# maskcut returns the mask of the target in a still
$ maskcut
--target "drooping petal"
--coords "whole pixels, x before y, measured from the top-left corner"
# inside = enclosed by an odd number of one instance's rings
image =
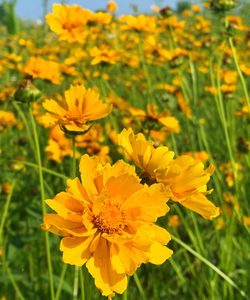
[[[181,202],[182,205],[199,214],[204,218],[210,220],[216,217],[220,214],[220,208],[215,206],[212,202],[207,199],[202,193],[197,193],[187,197],[183,200]]]
[[[109,244],[106,239],[101,238],[99,242],[98,246],[92,257],[87,261],[86,266],[88,270],[95,280],[95,284],[101,291],[103,296],[109,296],[115,292],[119,293],[123,293],[127,286],[127,278],[125,274],[118,274],[112,267],[110,259],[110,248]]]

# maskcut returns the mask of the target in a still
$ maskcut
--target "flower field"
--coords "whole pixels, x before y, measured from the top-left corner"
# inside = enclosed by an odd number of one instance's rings
[[[175,11],[168,7],[160,8],[152,4],[150,13],[142,14],[134,4],[134,15],[118,15],[115,1],[103,2],[103,10],[94,12],[78,5],[54,4],[51,12],[46,12],[46,3],[43,23],[39,24],[18,19],[14,13],[15,1],[3,1],[0,7],[0,155],[0,300],[67,299],[122,299],[126,300],[143,299],[201,299],[222,300],[249,299],[250,244],[249,171],[250,164],[249,143],[250,104],[249,100],[250,66],[250,6],[246,3],[237,4],[235,0],[213,0],[199,5],[181,2]]]

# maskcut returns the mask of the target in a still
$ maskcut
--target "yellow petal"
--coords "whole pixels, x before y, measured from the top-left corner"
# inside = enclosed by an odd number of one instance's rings
[[[180,202],[182,205],[199,214],[204,218],[210,220],[216,217],[220,214],[220,210],[219,207],[217,207],[210,201],[201,193],[197,193],[185,198],[184,200]]]
[[[60,249],[63,253],[63,262],[67,263],[72,265],[81,266],[88,260],[91,255],[91,253],[89,250],[89,246],[93,239],[93,236],[89,237],[82,238],[74,237],[64,237],[61,241],[60,245]]]
[[[159,243],[155,242],[156,243],[153,243],[150,249],[149,263],[150,262],[154,264],[159,265],[163,263],[169,258],[170,258],[173,253],[173,251],[165,246],[164,246]]]

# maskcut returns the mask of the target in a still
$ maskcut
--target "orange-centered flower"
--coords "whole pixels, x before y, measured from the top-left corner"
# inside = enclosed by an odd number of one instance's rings
[[[62,128],[67,131],[79,133],[88,130],[91,125],[86,123],[92,121],[105,117],[112,111],[112,106],[107,106],[103,101],[99,99],[99,95],[92,89],[87,89],[82,85],[77,85],[75,86],[71,85],[70,89],[64,93],[65,97],[64,101],[58,102],[52,99],[48,99],[43,103],[43,107],[50,113],[46,113],[42,118],[43,123],[49,125],[53,125],[59,123]]]
[[[87,34],[86,25],[88,18],[91,13],[90,11],[82,9],[81,7],[77,5],[69,6],[65,4],[64,5],[58,4],[53,4],[53,13],[46,15],[46,20],[51,30],[58,34],[61,40],[66,40],[71,43],[75,42],[82,43],[84,42]]]
[[[158,217],[165,215],[169,209],[166,203],[169,197],[163,184],[156,184],[149,186],[140,184],[140,180],[136,175],[134,167],[127,164],[123,161],[119,161],[112,166],[108,164],[102,165],[96,156],[91,157],[85,155],[81,157],[80,165],[81,181],[77,178],[67,181],[68,188],[63,192],[57,194],[55,198],[45,202],[58,214],[46,214],[42,225],[43,229],[62,236],[60,249],[63,253],[63,262],[70,264],[80,266],[86,263],[86,267],[95,280],[95,284],[101,291],[104,296],[113,296],[114,292],[123,293],[127,286],[127,279],[126,274],[132,275],[141,264],[149,262],[156,264],[161,264],[172,255],[172,251],[165,246],[170,239],[169,233],[164,229],[154,224]]]

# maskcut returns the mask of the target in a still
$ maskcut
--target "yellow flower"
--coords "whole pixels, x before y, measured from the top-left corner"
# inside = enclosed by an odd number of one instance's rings
[[[176,227],[180,226],[180,222],[179,217],[178,215],[172,215],[169,219],[168,224],[167,222],[167,226],[172,227]]]
[[[103,101],[99,99],[99,94],[92,89],[87,89],[82,85],[77,85],[75,86],[71,85],[69,90],[64,93],[65,100],[58,102],[52,99],[48,99],[43,103],[43,107],[49,112],[44,115],[42,119],[43,123],[46,124],[53,125],[57,123],[66,131],[79,133],[88,130],[91,125],[86,123],[92,121],[103,118],[109,114],[112,110],[112,106],[107,106]]]
[[[156,26],[156,18],[151,16],[147,16],[143,15],[135,16],[127,15],[129,16],[124,16],[120,17],[120,21],[126,23],[126,25],[124,25],[124,29],[128,30],[132,30],[146,32],[152,32],[155,30]]]
[[[198,213],[206,219],[211,219],[219,215],[219,208],[215,206],[212,202],[207,199],[205,195],[211,193],[213,190],[207,191],[206,185],[210,178],[213,172],[213,166],[211,165],[205,170],[202,162],[185,155],[182,155],[175,159],[173,159],[175,152],[169,151],[167,147],[163,147],[153,148],[153,141],[146,141],[144,135],[140,133],[135,135],[131,129],[124,129],[118,138],[118,143],[125,149],[127,153],[137,166],[145,171],[146,175],[150,176],[151,180],[165,184],[166,188],[171,192],[171,199]]]
[[[70,139],[66,138],[63,132],[60,128],[59,125],[55,125],[50,131],[50,137],[48,142],[48,146],[46,146],[45,150],[47,153],[48,159],[54,160],[55,161],[59,163],[62,161],[65,156],[73,156],[72,146],[72,142]]]
[[[92,65],[94,65],[98,64],[102,62],[106,63],[115,64],[115,62],[119,59],[117,51],[111,50],[107,48],[101,48],[93,47],[95,48],[91,49],[90,54],[93,58],[91,62]]]
[[[37,57],[31,56],[28,60],[24,66],[19,66],[19,70],[27,75],[28,75],[35,79],[36,78],[47,80],[55,84],[59,84],[61,82],[60,71],[60,66],[58,63],[51,61],[46,60],[41,57]]]
[[[1,189],[3,194],[8,195],[11,191],[12,187],[10,183],[7,181],[3,183]]]
[[[132,275],[141,264],[149,262],[156,264],[161,264],[172,255],[172,251],[164,246],[170,241],[170,235],[166,230],[153,224],[157,218],[166,214],[169,209],[166,203],[169,197],[162,184],[155,184],[149,187],[141,184],[135,172],[135,168],[120,160],[112,166],[110,164],[102,165],[96,156],[92,157],[85,155],[81,158],[80,165],[81,181],[77,178],[67,181],[67,187],[66,192],[61,192],[53,199],[46,199],[46,203],[58,214],[45,214],[44,222],[41,226],[43,229],[62,236],[60,249],[63,253],[63,262],[70,264],[80,266],[86,263],[86,267],[95,280],[95,284],[100,290],[104,296],[113,296],[114,292],[123,293],[127,286],[127,279],[126,274]]]
[[[220,214],[220,210],[210,201],[206,197],[206,195],[211,193],[213,190],[207,191],[207,184],[214,170],[213,166],[211,165],[205,170],[202,162],[196,160],[191,157],[183,155],[180,155],[179,157],[172,161],[168,169],[164,170],[163,168],[157,175],[157,182],[164,182],[166,186],[170,189],[172,194],[171,199],[177,202],[193,211],[199,213],[203,218],[207,219],[211,219],[216,217]]]
[[[0,127],[6,128],[8,126],[14,126],[18,125],[18,122],[13,113],[9,111],[4,111],[0,110]]]
[[[199,12],[201,9],[202,8],[198,5],[192,5],[192,7],[191,7],[194,12]]]
[[[155,5],[151,5],[151,7],[150,7],[153,12],[158,13],[159,13],[160,9],[159,7]]]
[[[81,7],[77,5],[69,6],[65,4],[63,5],[57,4],[53,4],[53,13],[46,15],[46,20],[51,30],[58,34],[61,40],[66,40],[71,43],[75,42],[82,43],[84,42],[87,34],[86,28],[86,24],[88,20],[88,18],[91,13],[90,11],[82,9]]]
[[[115,1],[109,1],[107,5],[107,10],[111,11],[112,12],[118,11],[117,10],[117,5]]]
[[[155,179],[159,168],[167,168],[169,164],[173,159],[174,155],[174,151],[169,151],[167,147],[163,147],[153,148],[154,141],[146,141],[145,137],[142,133],[134,134],[133,130],[130,127],[128,130],[124,129],[118,137],[118,144],[124,148],[130,157],[138,167],[144,170],[151,178]]]
[[[197,160],[199,160],[204,163],[209,159],[209,156],[207,152],[205,151],[200,151],[198,152],[186,152],[181,154],[183,155],[187,155],[192,157]]]

